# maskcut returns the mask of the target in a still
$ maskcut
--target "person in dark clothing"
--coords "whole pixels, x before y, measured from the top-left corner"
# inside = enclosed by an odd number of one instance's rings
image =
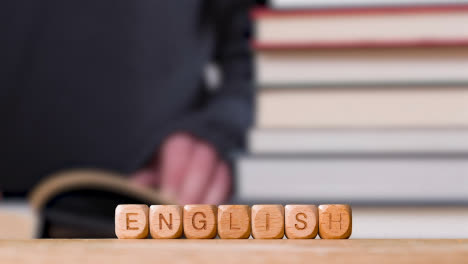
[[[253,104],[252,69],[248,38],[250,25],[248,17],[249,0],[189,0],[167,1],[143,0],[136,1],[120,0],[16,0],[0,2],[0,81],[1,95],[0,112],[2,116],[1,141],[1,165],[0,190],[9,195],[24,193],[46,175],[62,169],[88,167],[103,168],[129,174],[138,183],[161,187],[163,191],[176,195],[181,203],[219,203],[226,199],[231,185],[231,172],[228,165],[228,153],[243,146],[245,132],[252,121]],[[211,63],[217,65],[222,79],[216,89],[208,89],[203,77],[206,66]]]

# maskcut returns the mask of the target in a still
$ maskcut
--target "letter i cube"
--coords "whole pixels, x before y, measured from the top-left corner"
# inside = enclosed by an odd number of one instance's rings
[[[254,205],[252,208],[252,236],[257,239],[279,239],[283,238],[284,234],[284,207],[281,205]]]

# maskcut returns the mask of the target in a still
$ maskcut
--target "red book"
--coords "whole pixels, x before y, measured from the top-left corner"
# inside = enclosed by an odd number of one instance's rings
[[[252,16],[256,23],[256,39],[253,46],[258,49],[295,48],[374,47],[427,46],[468,46],[468,5],[452,6],[433,6],[356,8],[340,9],[294,10],[277,11],[266,9],[256,9],[252,11]]]

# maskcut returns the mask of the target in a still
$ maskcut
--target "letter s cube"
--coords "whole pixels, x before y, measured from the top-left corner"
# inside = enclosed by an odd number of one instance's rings
[[[285,234],[288,239],[311,239],[315,238],[318,232],[318,208],[314,205],[285,205]]]

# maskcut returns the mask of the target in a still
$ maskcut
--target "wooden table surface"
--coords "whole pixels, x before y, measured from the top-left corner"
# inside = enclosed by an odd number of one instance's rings
[[[147,263],[220,263],[224,264],[233,263],[328,263],[376,263],[380,264],[389,263],[468,263],[468,240],[340,240],[257,240],[253,239],[245,240],[222,240],[218,239],[210,240],[154,240],[150,239],[140,240],[129,240],[104,239],[100,240],[0,240],[0,263],[45,263],[49,264],[76,263],[130,263],[134,264]]]

